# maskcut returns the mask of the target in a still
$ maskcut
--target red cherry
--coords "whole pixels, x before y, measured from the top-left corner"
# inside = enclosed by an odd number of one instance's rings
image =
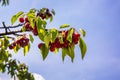
[[[35,36],[39,35],[38,34],[37,28],[35,27],[32,31]]]
[[[15,42],[18,44],[20,44],[20,39]]]
[[[39,43],[38,46],[39,49],[45,44],[43,43]]]
[[[55,47],[58,48],[62,47],[61,46],[60,43],[59,38],[56,38],[55,42],[53,43],[55,43]]]
[[[25,26],[26,30],[27,29],[30,27],[30,23],[26,23]]]
[[[26,23],[29,22],[28,17],[26,17],[25,20]]]
[[[18,19],[20,20],[19,21],[22,23],[24,22],[24,18],[22,17]]]
[[[72,39],[75,44],[77,44],[79,39],[80,35],[79,33],[73,33]]]
[[[69,43],[69,41],[65,40],[67,41],[64,41],[63,47],[66,47],[64,48],[68,47]]]
[[[13,49],[14,47],[15,46],[11,45],[10,44],[9,49]]]
[[[54,52],[55,51],[55,47],[52,47],[51,45],[50,50],[52,52]]]
[[[16,42],[15,43],[14,41],[13,46],[16,46]]]

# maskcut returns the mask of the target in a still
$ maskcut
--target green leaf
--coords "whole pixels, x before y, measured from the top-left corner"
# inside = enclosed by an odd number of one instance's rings
[[[16,15],[12,16],[11,21],[11,23],[12,25],[16,22],[17,18]]]
[[[30,13],[30,11],[27,15],[28,19],[30,19],[33,18],[31,19],[35,18],[35,13]]]
[[[74,32],[74,30],[75,29],[71,28],[68,33],[67,39],[71,44],[72,42],[72,36]]]
[[[49,48],[44,44],[43,44],[40,49],[40,51],[42,55],[43,60],[45,60],[49,52]]]
[[[42,20],[42,26],[45,30],[47,23],[45,20]]]
[[[87,49],[86,43],[84,41],[80,36],[79,42],[79,46],[81,51],[82,60],[83,59],[86,53]]]
[[[55,10],[53,8],[52,11],[51,11],[54,16],[55,14]]]
[[[24,56],[27,54],[30,48],[30,43],[24,47]]]
[[[66,28],[70,26],[69,24],[64,24],[59,27],[61,28]]]
[[[52,29],[50,29],[51,36],[52,38],[51,37],[52,41],[53,42],[54,42],[58,34],[58,30],[54,28]]]
[[[37,9],[33,8],[31,9],[30,9],[29,13],[35,13],[37,11],[35,10]]]
[[[45,37],[47,33],[45,29],[41,29],[37,32],[39,32],[38,34],[39,40],[40,38],[43,42],[44,41],[44,37]]]
[[[69,54],[68,48],[62,48],[62,61],[64,61],[65,57],[67,54],[68,52]]]
[[[75,45],[74,44],[70,44],[72,45],[67,48],[62,48],[62,60],[64,61],[66,55],[68,55],[71,59],[72,63],[74,59],[74,49]]]
[[[17,13],[16,16],[19,17],[25,12],[20,11],[20,12]]]
[[[54,21],[53,20],[53,16],[50,17],[50,22]]]
[[[47,47],[49,46],[49,42],[51,41],[51,34],[49,33],[48,32],[44,38],[44,41]]]
[[[9,40],[6,35],[5,37],[4,35],[4,46],[6,50],[9,44]]]
[[[20,48],[20,45],[16,45],[14,49],[14,52],[17,53]]]
[[[15,15],[12,16],[11,21],[12,26],[17,20],[24,12],[21,11],[19,12]]]
[[[34,39],[32,35],[30,33],[29,35],[30,40],[33,44]]]
[[[32,26],[33,29],[35,26],[35,17],[36,19],[35,13],[28,13],[27,16],[31,26]]]
[[[82,32],[83,37],[87,36],[86,35],[86,33],[84,29],[80,29],[81,34]]]
[[[38,31],[39,34],[39,30],[44,28],[42,26],[42,21],[40,17],[37,17],[36,21],[37,19],[36,23]]]
[[[26,30],[25,26],[23,26],[21,30],[23,31],[21,32],[25,32]]]
[[[75,45],[73,43],[72,45],[68,47],[69,53],[68,54],[71,58],[72,63],[74,61],[74,57],[75,53],[74,55],[74,49]]]

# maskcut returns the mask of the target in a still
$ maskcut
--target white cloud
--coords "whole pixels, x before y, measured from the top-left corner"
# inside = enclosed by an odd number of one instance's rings
[[[40,74],[34,73],[33,74],[33,75],[35,79],[36,80],[45,80]]]

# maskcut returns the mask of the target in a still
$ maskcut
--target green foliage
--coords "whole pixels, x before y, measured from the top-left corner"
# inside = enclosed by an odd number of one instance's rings
[[[49,52],[49,47],[44,44],[43,44],[41,48],[40,47],[40,51],[42,55],[43,60],[45,60]]]
[[[59,27],[62,28],[66,28],[70,26],[69,24],[63,24]]]
[[[74,60],[75,55],[74,51],[75,45],[74,44],[70,44],[72,45],[67,48],[62,48],[62,60],[64,61],[66,55],[68,55],[71,59],[72,63]]]
[[[83,59],[87,50],[87,48],[86,44],[82,38],[80,38],[79,41],[79,45],[81,52],[82,59]]]
[[[54,28],[49,30],[51,31],[50,32],[51,40],[49,41],[54,42],[56,38],[58,35],[58,30]]]
[[[54,14],[55,16],[55,12],[52,8],[51,12],[48,8],[43,8],[39,10],[37,10],[33,8],[27,13],[25,13],[21,11],[16,14],[12,16],[11,21],[12,26],[18,19],[19,21],[19,22],[22,26],[18,32],[21,32],[21,34],[14,33],[14,30],[12,34],[19,37],[13,40],[9,39],[10,38],[14,36],[8,36],[10,37],[5,36],[1,36],[4,37],[0,39],[0,71],[5,73],[6,69],[11,76],[12,77],[17,76],[19,80],[26,80],[26,79],[30,80],[34,80],[34,78],[32,74],[28,72],[28,68],[25,64],[18,62],[15,60],[11,59],[11,54],[9,53],[9,49],[14,51],[16,53],[21,49],[23,50],[24,56],[29,52],[31,43],[35,42],[34,41],[34,38],[35,36],[39,38],[40,42],[42,42],[42,44],[39,44],[38,47],[42,56],[42,57],[44,61],[47,57],[49,53],[49,51],[56,53],[60,51],[61,48],[62,50],[62,61],[64,61],[66,56],[70,57],[70,58],[73,63],[75,56],[75,51],[74,53],[75,45],[77,45],[79,42],[79,46],[81,51],[82,60],[86,54],[87,48],[86,44],[82,37],[83,37],[87,34],[86,33],[83,29],[80,29],[80,31],[83,36],[80,36],[80,35],[77,30],[76,31],[73,27],[72,29],[69,24],[62,24],[60,27],[60,29],[68,28],[67,29],[69,30],[61,30],[55,28],[49,29],[47,29],[47,23],[49,19],[51,23],[53,19]],[[20,20],[22,16],[22,21],[20,21]],[[11,32],[10,29],[9,31]],[[8,27],[7,29],[9,29]]]
[[[81,34],[82,32],[83,37],[87,36],[86,35],[86,33],[84,29],[80,29]]]
[[[30,43],[24,47],[24,56],[29,52],[30,48]]]
[[[32,35],[30,34],[29,33],[29,38],[32,43],[33,43],[34,39]]]
[[[24,12],[21,11],[16,14],[12,16],[11,20],[12,26]]]
[[[9,0],[0,0],[0,3],[2,3],[2,7],[3,6],[9,5]]]
[[[72,36],[74,32],[74,28],[71,28],[68,32],[67,40],[72,43]]]

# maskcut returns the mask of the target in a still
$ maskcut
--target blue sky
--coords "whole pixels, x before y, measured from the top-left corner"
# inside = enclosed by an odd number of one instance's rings
[[[85,38],[84,38],[86,42],[88,50],[84,59],[85,60],[81,60],[81,57],[79,48],[77,45],[75,50],[76,56],[73,64],[70,60],[70,58],[66,57],[64,64],[61,59],[61,52],[56,55],[52,53],[50,53],[45,61],[42,61],[42,60],[41,56],[37,47],[38,42],[40,41],[36,38],[32,48],[27,56],[23,57],[22,51],[21,51],[16,55],[14,55],[14,57],[28,64],[31,72],[38,73],[42,75],[46,80],[120,80],[120,41],[120,11],[120,0],[61,0],[57,1],[47,0],[31,0],[33,1],[27,0],[23,0],[25,1],[19,0],[11,0],[9,6],[5,7],[0,7],[0,22],[5,21],[7,25],[9,25],[11,16],[13,15],[19,11],[23,11],[27,12],[28,10],[32,8],[36,8],[38,9],[43,7],[47,7],[51,9],[55,9],[56,13],[56,15],[52,23],[49,23],[47,27],[50,28],[56,27],[58,28],[61,24],[68,23],[72,26],[76,28],[76,29],[83,28],[85,29],[87,34]],[[8,80],[8,75],[4,74],[0,74],[0,77],[4,80]]]

